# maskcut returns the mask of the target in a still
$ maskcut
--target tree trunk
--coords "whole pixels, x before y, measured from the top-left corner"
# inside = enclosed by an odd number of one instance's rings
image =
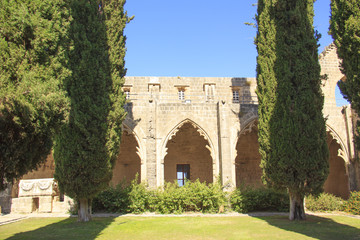
[[[291,221],[294,220],[305,220],[306,218],[304,207],[304,195],[299,193],[293,193],[289,191],[290,201],[290,209],[289,218]]]
[[[91,214],[90,210],[91,206],[90,207],[88,199],[81,199],[79,200],[78,217],[78,221],[81,222],[87,222],[91,220]]]

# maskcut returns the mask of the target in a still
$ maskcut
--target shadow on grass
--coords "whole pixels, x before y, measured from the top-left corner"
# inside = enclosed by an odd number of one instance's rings
[[[323,240],[340,239],[360,239],[360,232],[359,228],[336,222],[330,218],[326,218],[317,216],[307,215],[307,220],[303,221],[290,221],[287,216],[258,217],[257,218],[267,222],[269,224],[280,229],[284,230],[298,233],[311,238]],[[358,219],[354,219],[354,221],[358,221]]]
[[[104,218],[93,218],[92,221],[84,223],[77,222],[77,218],[68,218],[64,220],[51,224],[45,226],[31,231],[22,232],[18,233],[11,237],[6,238],[10,240],[19,239],[50,239],[54,240],[59,239],[63,240],[64,239],[68,240],[72,239],[81,240],[81,239],[88,240],[94,239],[101,235],[101,232],[105,229],[114,221],[115,217],[108,217]],[[36,221],[35,217],[34,219],[29,220]]]

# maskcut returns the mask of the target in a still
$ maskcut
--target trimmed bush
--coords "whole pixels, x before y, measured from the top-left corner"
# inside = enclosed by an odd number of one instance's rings
[[[94,212],[109,212],[124,213],[128,212],[128,210],[130,203],[130,199],[129,194],[131,191],[131,186],[127,186],[125,182],[123,182],[114,187],[110,187],[107,189],[101,192],[93,199],[92,204],[92,208]]]
[[[166,183],[162,189],[149,190],[144,183],[138,184],[136,179],[128,187],[123,183],[116,186],[115,188],[111,187],[97,195],[93,200],[92,206],[94,212],[116,212],[125,213],[129,212],[134,213],[142,213],[147,211],[165,214],[176,213],[181,213],[189,211],[208,213],[218,212],[220,207],[223,206],[226,201],[226,195],[223,191],[220,182],[218,182],[211,184],[201,183],[198,179],[194,182],[187,181],[184,186],[179,187],[177,183]]]
[[[143,183],[138,184],[137,179],[133,181],[132,182],[130,186],[130,190],[128,194],[129,203],[128,208],[128,212],[135,213],[142,213],[146,211],[149,211],[149,199],[151,191],[147,189],[145,184]]]
[[[181,213],[191,211],[207,213],[211,213],[218,212],[220,207],[223,206],[226,201],[226,194],[223,192],[221,184],[218,182],[210,184],[202,183],[198,179],[194,182],[189,181],[183,186],[180,188],[176,182],[172,183],[166,183],[163,190],[159,189],[152,195],[151,208],[153,211],[166,214],[169,213]]]
[[[343,207],[344,201],[342,198],[334,196],[334,195],[326,193],[321,193],[320,195],[316,196],[310,195],[306,197],[305,202],[306,208],[311,211],[318,211],[322,212],[329,211],[342,211]]]
[[[348,201],[345,202],[344,207],[344,211],[352,214],[359,215],[360,215],[360,191],[354,191],[350,193],[350,197],[349,197]]]
[[[267,188],[252,188],[248,187],[246,188],[238,188],[232,193],[230,198],[232,209],[237,212],[244,213],[258,211],[289,211],[289,195],[285,192],[280,192],[273,189]]]

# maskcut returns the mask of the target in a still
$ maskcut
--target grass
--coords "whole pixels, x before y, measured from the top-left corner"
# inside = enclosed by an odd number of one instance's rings
[[[343,216],[329,216],[323,217],[309,216],[307,221],[301,222],[290,222],[286,216],[258,217],[163,217],[137,217],[124,216],[115,218],[94,218],[93,221],[86,223],[78,223],[76,218],[32,218],[6,225],[0,226],[0,239],[115,239],[192,239],[196,240],[201,239],[324,239],[328,240],[335,239],[360,239],[360,219]]]

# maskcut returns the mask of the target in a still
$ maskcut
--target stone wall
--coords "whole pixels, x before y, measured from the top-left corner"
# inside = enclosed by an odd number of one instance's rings
[[[257,186],[261,185],[260,157],[258,152],[257,133],[257,115],[256,78],[224,78],[188,77],[127,77],[122,90],[128,92],[129,98],[125,108],[128,114],[123,123],[124,133],[119,157],[114,168],[114,176],[111,184],[116,184],[125,177],[128,182],[134,178],[136,172],[140,173],[140,181],[146,181],[149,186],[154,188],[163,185],[165,181],[173,181],[176,177],[176,164],[191,164],[191,180],[198,178],[202,181],[213,182],[219,175],[223,184],[230,189],[243,184]],[[327,120],[328,141],[331,153],[330,164],[330,175],[325,187],[327,191],[346,197],[349,191],[358,189],[359,181],[359,168],[355,161],[355,154],[353,140],[353,115],[349,107],[336,107],[335,92],[336,83],[344,78],[339,69],[339,62],[334,45],[330,45],[318,58],[322,67],[322,74],[327,75],[327,79],[323,81],[323,90],[325,101],[323,113]],[[27,174],[24,179],[53,177],[53,159],[49,156],[47,163],[37,171]]]

